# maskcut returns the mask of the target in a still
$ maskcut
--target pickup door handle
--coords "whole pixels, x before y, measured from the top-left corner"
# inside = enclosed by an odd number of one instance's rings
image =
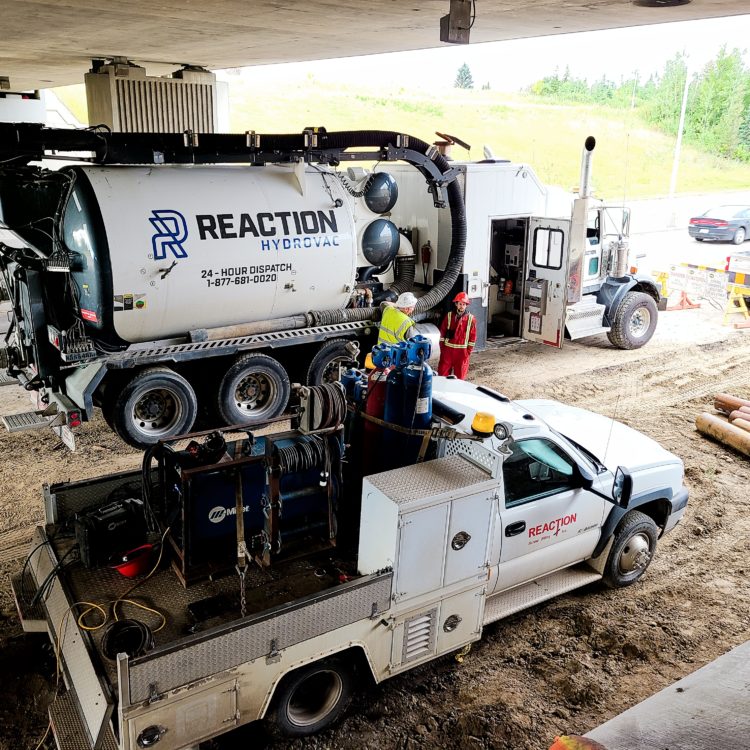
[[[505,536],[510,537],[522,533],[526,528],[525,521],[521,521],[508,525],[505,530]]]

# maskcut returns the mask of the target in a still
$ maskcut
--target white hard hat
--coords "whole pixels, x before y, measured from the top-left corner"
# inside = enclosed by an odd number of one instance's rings
[[[413,293],[409,292],[405,292],[400,294],[395,305],[399,308],[406,308],[413,307],[417,304],[417,300]]]

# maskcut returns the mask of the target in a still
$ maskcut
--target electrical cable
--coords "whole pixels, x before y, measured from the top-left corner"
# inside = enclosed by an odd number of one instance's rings
[[[71,547],[59,560],[38,588],[29,606],[32,608],[38,603],[41,598],[45,597],[54,582],[54,580],[63,568],[63,563],[68,556],[75,551],[78,552],[78,545],[76,544]]]

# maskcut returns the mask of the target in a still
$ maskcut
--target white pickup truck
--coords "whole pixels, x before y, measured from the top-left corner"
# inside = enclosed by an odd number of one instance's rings
[[[37,529],[32,553],[13,586],[25,630],[47,630],[58,651],[66,686],[49,709],[58,747],[182,749],[266,716],[288,735],[301,736],[320,730],[341,716],[358,681],[381,681],[480,639],[484,626],[547,599],[600,579],[613,588],[633,584],[644,574],[656,550],[657,540],[680,522],[688,501],[681,460],[639,432],[590,412],[545,399],[514,402],[489,389],[452,379],[434,378],[435,415],[452,410],[453,420],[435,419],[428,461],[337,483],[338,546],[325,545],[308,554],[272,560],[282,547],[272,536],[253,535],[253,492],[238,490],[248,550],[261,539],[260,552],[273,563],[245,568],[240,605],[237,593],[239,576],[213,574],[193,581],[184,539],[208,527],[217,535],[225,524],[231,560],[237,521],[231,488],[223,501],[218,489],[201,505],[199,478],[219,476],[249,466],[265,473],[265,490],[258,495],[266,530],[276,509],[281,523],[292,523],[294,502],[313,502],[303,482],[286,491],[274,464],[276,451],[309,438],[294,429],[280,438],[252,436],[226,443],[226,453],[207,468],[200,465],[200,434],[190,454],[170,448],[159,461],[160,478],[150,498],[167,539],[163,548],[173,567],[154,565],[150,575],[131,581],[106,565],[88,567],[76,559],[76,540],[69,531],[76,517],[137,490],[140,472],[45,487],[46,525]],[[141,626],[140,643],[119,640],[113,651],[111,631],[118,614]],[[168,511],[172,489],[179,495],[181,515]],[[342,541],[347,523],[357,528],[353,545]],[[83,601],[98,604],[106,620],[79,604]],[[287,498],[279,505],[273,498],[280,481]],[[162,614],[134,608],[124,600],[134,600]],[[335,456],[325,465],[332,476],[339,470]],[[354,448],[348,446],[348,470],[354,471]],[[338,425],[328,434],[343,434]],[[215,537],[210,550],[221,548]]]

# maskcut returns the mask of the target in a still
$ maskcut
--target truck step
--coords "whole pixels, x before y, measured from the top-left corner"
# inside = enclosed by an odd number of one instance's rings
[[[17,379],[10,376],[5,372],[0,372],[0,387],[5,386],[12,385],[16,385],[20,382]]]
[[[533,605],[555,597],[600,579],[602,575],[587,568],[582,567],[565,569],[551,574],[545,577],[498,594],[488,599],[486,603],[483,624],[486,625],[521,611]]]
[[[11,433],[48,427],[55,415],[45,417],[43,409],[39,411],[32,411],[19,413],[0,417],[7,430]]]
[[[21,573],[11,576],[11,586],[21,624],[24,632],[47,632],[47,624],[43,608],[40,601],[31,608],[30,603],[37,590],[37,585],[32,576],[30,571],[26,570],[22,579]]]
[[[70,689],[55,699],[49,708],[51,727],[59,750],[89,750],[92,746],[87,740],[87,732],[76,705],[77,701],[74,689]],[[98,746],[103,750],[117,750],[118,746],[110,725],[106,725],[103,731],[102,743]]]
[[[609,331],[610,327],[603,325],[605,305],[584,300],[567,308],[565,327],[573,340]]]

